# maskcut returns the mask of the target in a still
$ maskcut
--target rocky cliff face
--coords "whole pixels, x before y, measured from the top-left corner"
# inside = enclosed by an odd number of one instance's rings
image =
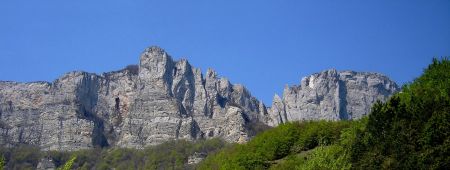
[[[248,124],[259,121],[260,115],[268,113],[260,111],[262,103],[250,95],[247,89],[240,85],[233,85],[227,79],[218,77],[216,72],[210,69],[204,77],[199,69],[194,68],[185,60],[173,61],[167,53],[158,47],[150,47],[140,56],[140,64],[136,66],[130,66],[122,70],[99,75],[83,72],[70,72],[51,83],[45,82],[22,83],[10,82],[0,82],[0,145],[11,145],[22,143],[38,145],[45,150],[75,150],[85,148],[111,146],[139,148],[173,139],[181,139],[194,140],[204,138],[220,137],[231,142],[247,140],[250,132]]]
[[[14,82],[0,82],[0,145],[11,146],[18,144],[31,144],[39,146],[44,150],[75,150],[96,147],[115,146],[119,147],[140,148],[175,139],[197,140],[207,138],[220,137],[230,142],[246,142],[255,132],[253,125],[268,125],[275,126],[283,122],[298,120],[310,120],[325,119],[329,120],[356,119],[368,113],[371,104],[377,100],[384,100],[397,90],[397,86],[385,76],[371,73],[339,72],[332,70],[313,75],[304,79],[301,86],[286,88],[282,99],[276,95],[272,107],[268,109],[260,102],[243,86],[231,84],[226,78],[220,78],[215,71],[209,69],[204,76],[199,69],[194,68],[185,60],[175,61],[163,50],[157,47],[149,47],[141,55],[139,65],[131,65],[122,70],[99,75],[83,72],[69,72],[51,83],[47,82],[20,83]]]
[[[267,123],[274,126],[284,122],[302,120],[343,120],[358,119],[369,113],[372,105],[378,100],[382,101],[386,101],[391,95],[399,90],[398,86],[386,76],[375,73],[371,73],[347,71],[339,72],[333,69],[328,70],[305,77],[301,81],[301,86],[285,87],[282,98],[275,94],[270,112],[270,121]]]

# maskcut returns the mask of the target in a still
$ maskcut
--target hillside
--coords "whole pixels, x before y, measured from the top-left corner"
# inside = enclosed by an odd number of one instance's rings
[[[317,122],[304,122],[286,123],[258,135],[246,144],[237,144],[224,148],[216,154],[208,156],[200,165],[200,169],[450,169],[450,163],[450,99],[450,61],[446,58],[439,61],[434,59],[422,75],[411,83],[403,87],[401,92],[394,95],[385,103],[377,102],[373,107],[370,115],[360,120],[332,122],[321,121]]]

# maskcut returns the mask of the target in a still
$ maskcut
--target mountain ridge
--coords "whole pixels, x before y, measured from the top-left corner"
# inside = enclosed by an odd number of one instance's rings
[[[71,71],[50,82],[43,81],[23,83],[7,81],[0,81],[0,89],[1,145],[12,146],[22,143],[38,145],[44,150],[75,150],[87,148],[112,146],[134,148],[140,148],[161,143],[165,141],[178,139],[195,140],[219,137],[229,142],[244,142],[250,139],[255,133],[251,126],[258,124],[265,126],[276,126],[280,123],[297,120],[294,115],[315,115],[314,110],[304,111],[289,108],[294,107],[303,107],[302,103],[296,103],[301,98],[290,98],[289,92],[298,93],[298,90],[288,90],[279,100],[278,104],[267,107],[260,101],[251,95],[250,91],[240,84],[231,84],[227,78],[221,77],[212,69],[208,69],[205,74],[195,68],[185,59],[174,61],[169,54],[159,47],[153,46],[144,50],[137,65],[129,65],[123,69],[98,74],[81,71]],[[331,69],[317,74],[321,79],[310,82],[318,84],[319,90],[311,86],[309,91],[319,104],[315,107],[319,109],[326,108],[335,111],[341,98],[334,99],[326,90],[338,88],[342,81],[337,78],[338,71]],[[353,84],[361,91],[366,91],[371,89],[388,90],[386,94],[372,93],[362,95],[384,100],[398,90],[396,84],[385,76],[353,72],[357,75],[364,75]],[[359,115],[368,114],[367,109],[376,100],[371,100],[362,104]],[[370,75],[376,81],[382,84],[378,87],[364,85]],[[328,119],[319,116],[319,119],[340,120],[341,118]],[[308,87],[313,84],[306,85],[302,80],[301,85]],[[320,77],[325,72],[332,74]],[[307,102],[304,108],[311,107]],[[331,84],[321,87],[320,84]],[[328,115],[327,111],[321,115]],[[288,113],[291,118],[287,118]]]

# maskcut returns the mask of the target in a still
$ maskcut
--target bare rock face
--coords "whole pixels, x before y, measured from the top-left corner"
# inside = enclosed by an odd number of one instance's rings
[[[0,82],[0,144],[6,146],[13,146],[17,144],[31,144],[39,146],[44,150],[75,150],[96,147],[114,146],[121,147],[138,148],[161,143],[165,141],[179,139],[194,140],[207,138],[220,137],[230,142],[245,141],[250,137],[251,131],[247,125],[252,122],[258,122],[268,115],[264,106],[241,85],[233,85],[225,78],[219,78],[216,72],[209,69],[204,77],[200,70],[192,67],[186,60],[175,61],[163,50],[157,47],[149,47],[142,53],[139,66],[130,66],[120,71],[110,72],[99,75],[83,72],[70,72],[51,83],[45,82],[22,83],[12,82]]]
[[[55,170],[56,168],[55,164],[51,158],[45,158],[45,157],[41,159],[38,164],[36,168],[36,170]]]
[[[207,154],[205,153],[199,152],[195,152],[194,154],[188,157],[188,162],[187,160],[188,165],[198,164],[199,163],[206,158]]]
[[[375,73],[359,73],[348,71],[340,72],[329,70],[309,76],[303,79],[300,86],[286,87],[283,97],[275,96],[271,108],[267,108],[263,103],[254,98],[246,88],[241,85],[230,83],[228,79],[221,77],[212,69],[208,69],[204,76],[200,70],[191,66],[186,60],[174,61],[165,51],[158,47],[149,47],[141,55],[139,65],[130,65],[124,69],[99,75],[78,71],[67,73],[51,83],[44,82],[21,83],[0,81],[0,146],[14,146],[18,144],[30,144],[39,146],[42,150],[76,150],[97,147],[112,146],[116,147],[139,148],[177,139],[194,140],[219,137],[229,142],[247,142],[262,126],[275,126],[281,123],[298,120],[338,120],[357,119],[368,113],[372,104],[377,100],[385,100],[399,89],[397,85],[386,77]]]
[[[333,69],[320,72],[301,79],[301,86],[285,87],[282,99],[277,95],[274,97],[270,113],[268,125],[275,126],[281,123],[292,121],[313,120],[343,120],[358,119],[369,113],[372,105],[378,100],[382,101],[386,101],[391,95],[399,90],[398,86],[386,76],[377,73],[373,73],[346,71],[339,72]]]

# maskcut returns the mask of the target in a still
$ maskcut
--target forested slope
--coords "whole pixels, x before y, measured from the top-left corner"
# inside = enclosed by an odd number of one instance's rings
[[[402,91],[396,94],[385,103],[378,102],[373,107],[369,116],[357,121],[350,121],[328,122],[324,121],[314,122],[298,122],[282,124],[276,128],[267,131],[257,136],[246,144],[229,146],[217,153],[206,158],[199,167],[203,169],[450,169],[450,140],[449,136],[450,128],[450,62],[447,57],[441,60],[435,59],[424,71],[423,75],[412,82],[403,86]]]

